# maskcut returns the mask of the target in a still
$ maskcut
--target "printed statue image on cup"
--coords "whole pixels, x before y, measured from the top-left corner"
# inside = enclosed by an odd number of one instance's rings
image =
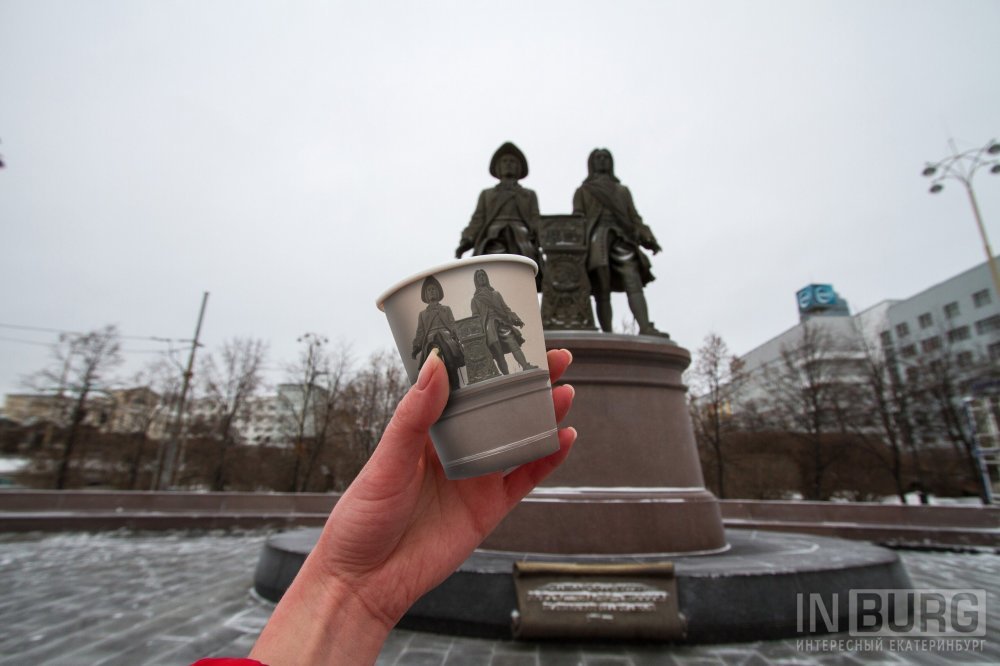
[[[438,349],[448,371],[450,385],[452,390],[459,388],[458,369],[466,364],[461,343],[458,336],[457,327],[451,308],[442,304],[443,291],[439,281],[431,275],[424,280],[421,290],[421,299],[428,306],[419,314],[416,335],[413,342],[412,357],[418,359],[420,368],[434,347]]]
[[[386,315],[409,379],[412,383],[435,348],[447,369],[451,393],[448,405],[430,433],[448,478],[462,478],[506,470],[557,451],[558,444],[544,340],[535,281],[537,266],[532,260],[516,255],[492,254],[458,260],[418,274],[386,291],[377,302]]]
[[[472,313],[480,318],[487,337],[487,344],[500,372],[505,375],[509,374],[505,353],[510,352],[524,371],[539,367],[528,362],[521,348],[525,338],[518,329],[524,327],[524,322],[508,307],[500,293],[491,286],[487,272],[483,269],[478,269],[474,276],[476,290],[471,303]]]
[[[510,353],[522,371],[539,368],[527,360],[521,346],[526,341],[520,329],[525,326],[524,321],[508,306],[500,292],[491,286],[489,276],[485,269],[477,269],[474,275],[474,290],[470,306],[471,315],[461,321],[462,336],[451,307],[443,304],[443,290],[439,281],[433,275],[425,277],[421,289],[421,299],[428,306],[419,313],[411,356],[418,361],[418,369],[422,366],[432,349],[437,348],[447,369],[452,390],[493,377],[510,374],[510,365],[505,356]],[[466,369],[466,354],[475,361]],[[492,361],[484,363],[487,350]]]

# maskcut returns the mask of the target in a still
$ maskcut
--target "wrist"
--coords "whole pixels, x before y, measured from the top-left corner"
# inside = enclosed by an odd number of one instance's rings
[[[359,595],[342,583],[314,566],[307,560],[278,605],[250,655],[270,666],[328,664],[373,664],[393,625],[387,618],[378,616]]]

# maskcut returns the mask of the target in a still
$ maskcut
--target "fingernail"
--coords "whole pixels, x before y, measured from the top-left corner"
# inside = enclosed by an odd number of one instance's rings
[[[426,388],[434,371],[432,365],[436,366],[439,355],[439,351],[436,347],[431,349],[431,353],[426,360],[423,365],[418,376],[416,387],[419,390]]]
[[[563,384],[563,386],[565,386],[569,388],[571,392],[571,397],[575,397],[575,388],[570,384]]]
[[[571,351],[563,347],[562,351],[564,351],[569,357],[570,363],[572,363],[573,359],[573,355]]]

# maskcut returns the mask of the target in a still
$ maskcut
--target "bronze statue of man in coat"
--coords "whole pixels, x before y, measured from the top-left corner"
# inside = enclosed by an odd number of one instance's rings
[[[536,277],[537,285],[541,284],[541,257],[537,238],[539,214],[538,200],[535,192],[520,185],[518,181],[528,175],[528,163],[522,152],[512,143],[506,142],[493,154],[488,172],[500,181],[495,187],[483,190],[479,197],[476,208],[469,223],[462,233],[455,255],[458,259],[471,248],[474,255],[504,253],[517,254],[530,258],[539,265],[539,272]]]
[[[650,261],[640,248],[646,248],[655,254],[662,249],[650,229],[643,222],[636,209],[630,192],[614,174],[612,154],[606,148],[592,150],[588,160],[588,176],[573,196],[573,213],[584,215],[589,243],[587,264],[599,322],[603,331],[610,333],[613,329],[611,291],[625,292],[633,315],[639,327],[639,334],[668,336],[657,329],[649,319],[647,303],[643,291],[644,286],[654,279],[650,269]]]

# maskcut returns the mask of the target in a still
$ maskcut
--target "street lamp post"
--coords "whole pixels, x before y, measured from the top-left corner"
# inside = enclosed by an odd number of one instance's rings
[[[964,186],[970,201],[991,272],[996,295],[1000,299],[1000,271],[990,245],[972,184],[972,180],[976,172],[983,167],[989,167],[991,174],[1000,174],[1000,143],[993,139],[983,147],[959,153],[953,141],[948,140],[953,154],[935,163],[927,163],[921,175],[933,179],[929,191],[933,194],[940,192],[944,186],[942,181],[948,178],[960,181]],[[973,444],[973,456],[978,469],[982,488],[982,499],[985,504],[992,503],[991,481],[988,470],[984,463],[983,453],[978,444],[975,422],[972,416],[971,406],[973,397],[965,400],[965,410],[969,429]]]
[[[989,166],[992,174],[1000,174],[1000,143],[993,139],[982,147],[959,153],[953,141],[948,140],[953,154],[935,163],[927,163],[921,175],[933,179],[929,190],[933,195],[944,189],[943,180],[950,178],[957,180],[963,184],[967,192],[990,268],[997,297],[1000,298],[1000,271],[990,246],[972,184],[973,177],[980,168]]]

